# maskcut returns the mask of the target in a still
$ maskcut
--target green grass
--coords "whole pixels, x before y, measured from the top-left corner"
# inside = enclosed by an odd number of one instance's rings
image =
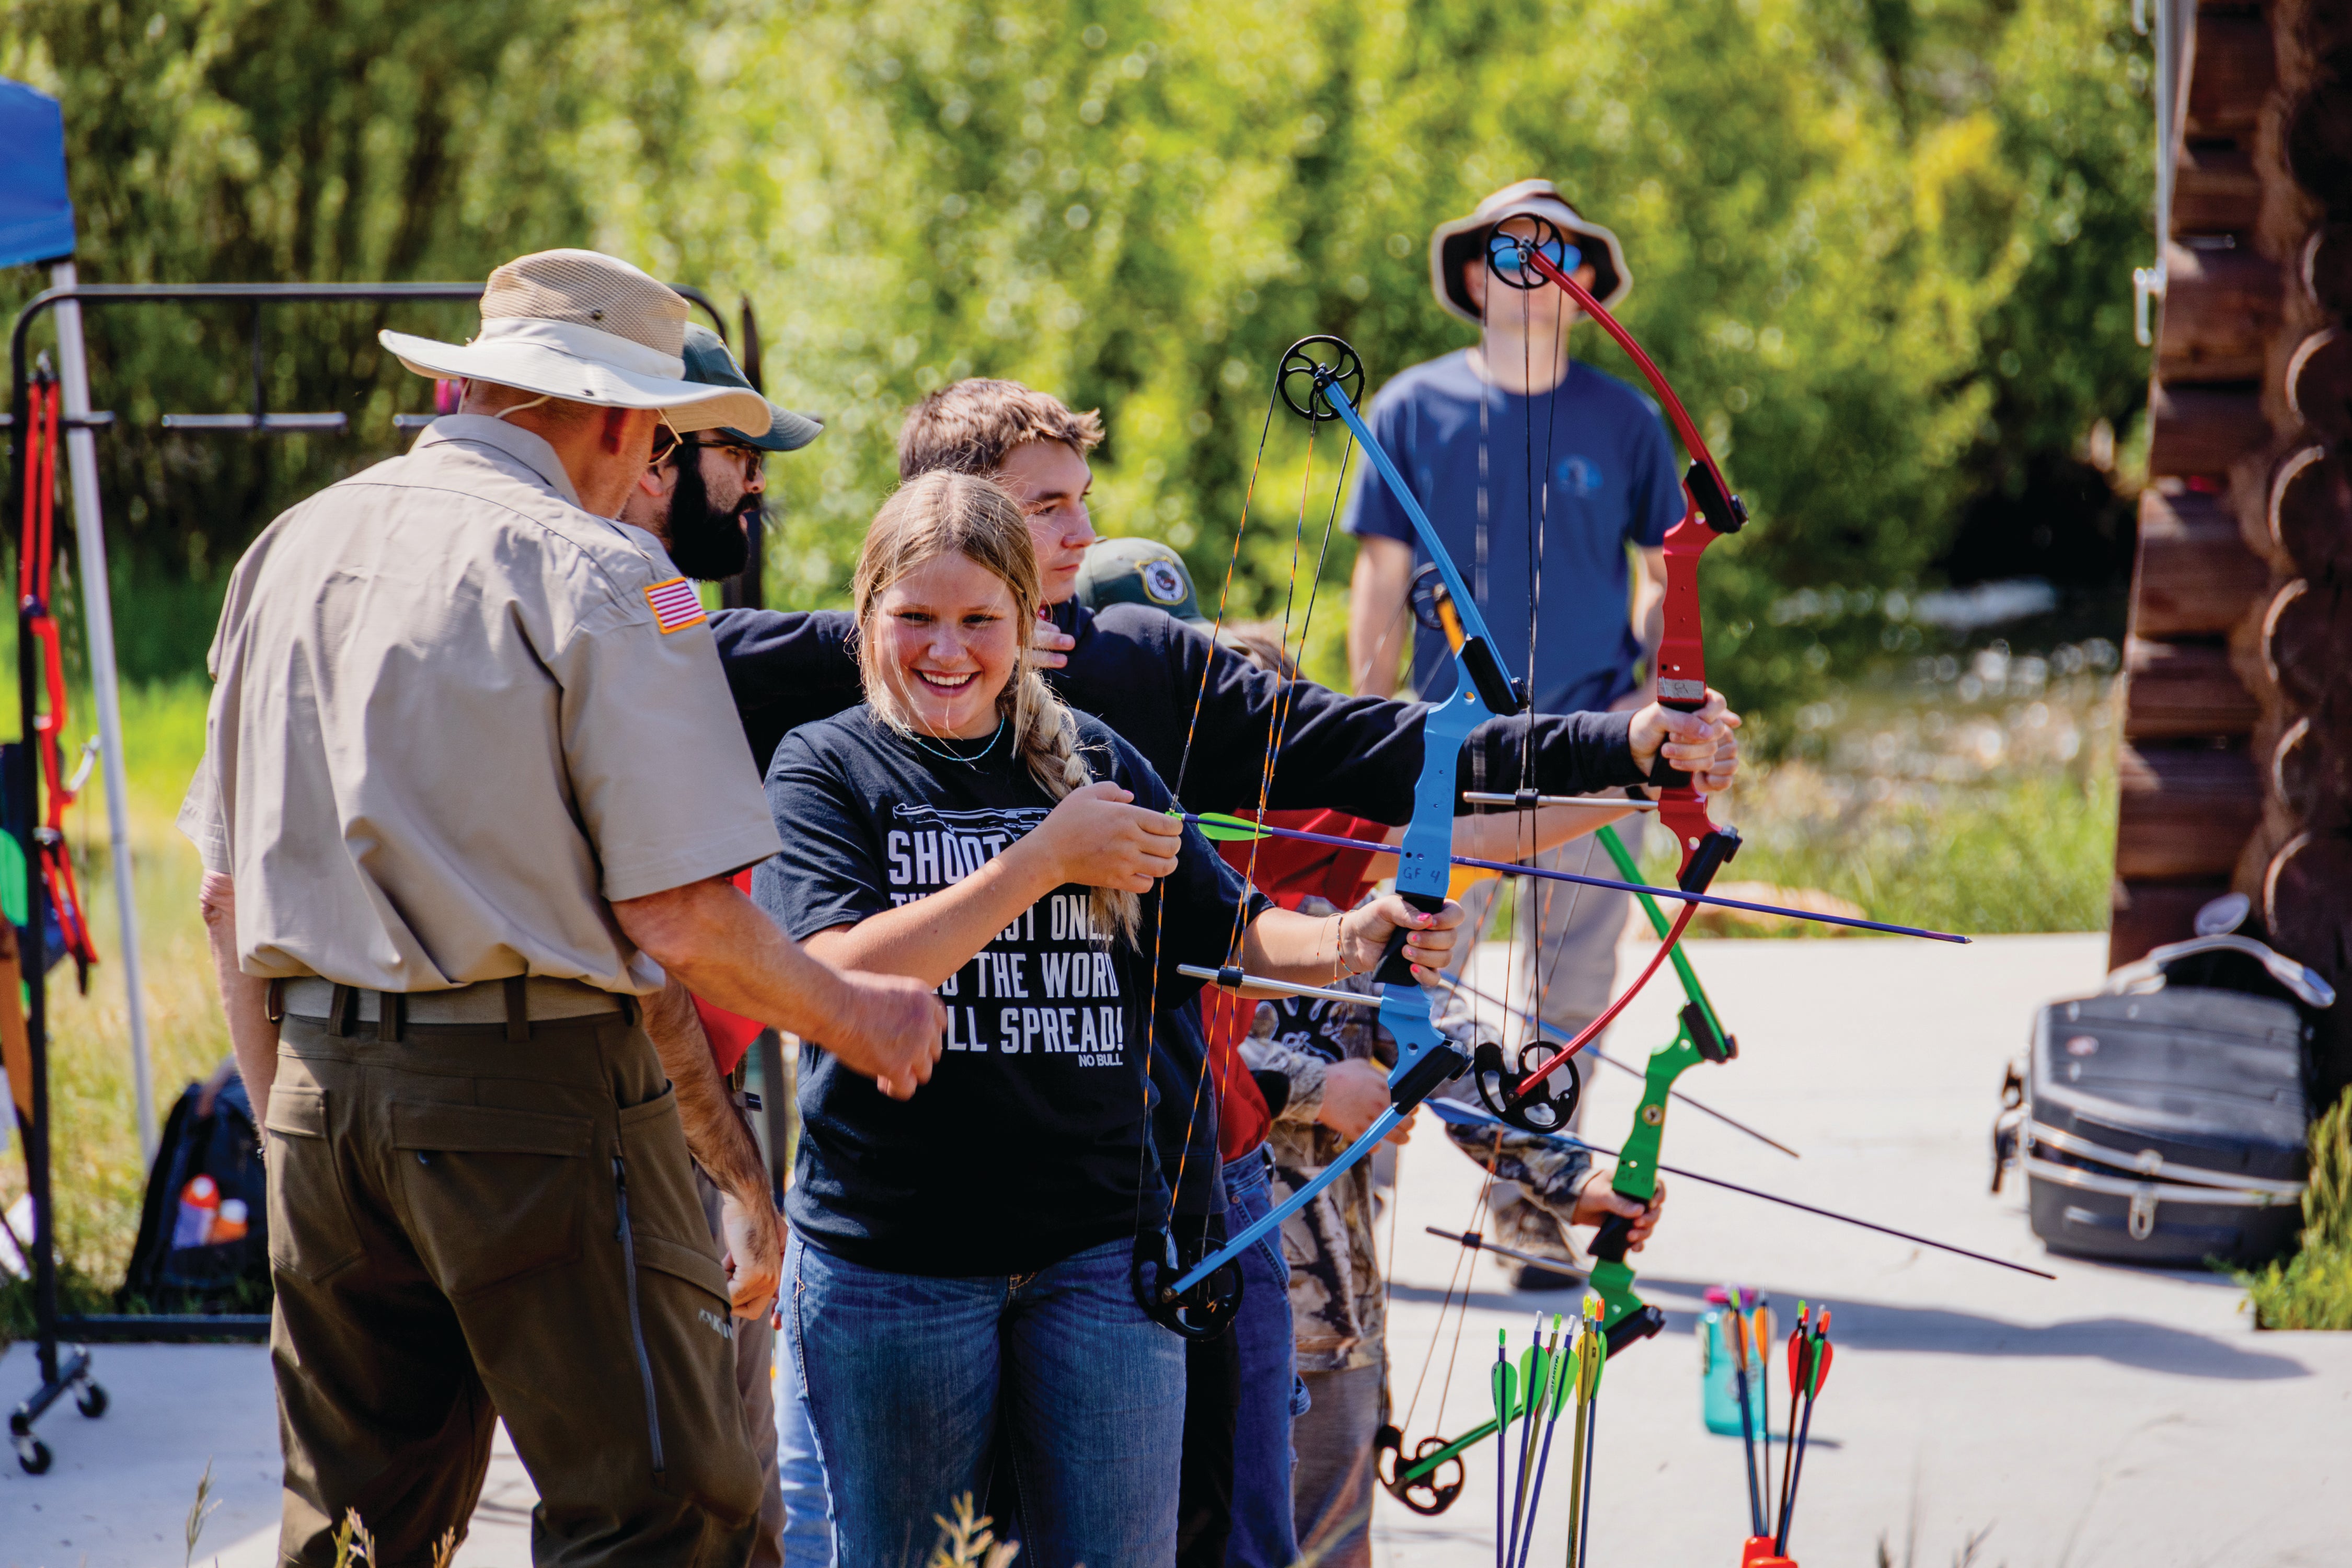
[[[1911,801],[1840,806],[1811,792],[1821,776],[1801,766],[1783,766],[1724,802],[1717,817],[1741,828],[1743,847],[1718,882],[1763,882],[1785,889],[1817,889],[1858,905],[1873,919],[1975,935],[2105,929],[2107,919],[2116,808],[2114,774],[2011,776],[1948,793],[1933,804]],[[1725,934],[1833,935],[1832,929],[1783,921],[1767,926],[1726,925]],[[1672,875],[1672,845],[1652,835],[1643,868],[1654,878]]]
[[[1748,763],[1735,788],[1711,804],[1716,820],[1739,827],[1744,846],[1718,880],[1822,891],[1861,907],[1870,918],[1978,935],[2104,930],[2107,924],[2116,812],[2114,718],[2109,680],[2080,661],[2053,679],[2057,660],[2001,658],[1998,677],[1981,661],[1969,672],[1836,691],[1779,722],[1756,724],[1748,755],[1780,760]],[[1654,833],[1646,840],[1644,869],[1654,878],[1670,875],[1677,863],[1671,841]],[[1779,921],[1769,925],[1720,925],[1727,934],[1822,935],[1830,928]]]
[[[2314,1125],[2311,1131],[2309,1184],[2302,1202],[2305,1224],[2300,1237],[2300,1248],[2292,1258],[2237,1277],[2248,1290],[2258,1325],[2263,1329],[2352,1331],[2352,1091]]]

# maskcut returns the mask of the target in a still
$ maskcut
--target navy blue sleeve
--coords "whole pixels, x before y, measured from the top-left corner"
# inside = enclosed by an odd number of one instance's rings
[[[1419,539],[1407,514],[1386,481],[1368,460],[1360,463],[1344,516],[1343,528],[1349,535],[1383,537],[1417,546]],[[1411,416],[1411,398],[1388,396],[1387,390],[1373,399],[1367,422],[1376,441],[1402,474],[1413,473],[1405,439]]]
[[[764,775],[782,737],[794,727],[830,716],[864,701],[856,658],[850,650],[855,618],[846,612],[785,613],[745,608],[717,611],[709,617],[719,655],[756,762]]]
[[[1627,542],[1643,548],[1658,548],[1665,534],[1685,514],[1685,501],[1676,472],[1673,446],[1663,419],[1647,399],[1636,396],[1628,413],[1631,485],[1628,490],[1628,513],[1625,522]]]
[[[1079,642],[1055,682],[1071,706],[1093,714],[1131,745],[1194,811],[1250,811],[1256,807],[1269,732],[1283,705],[1286,684],[1245,658],[1154,607],[1118,605],[1078,623]],[[1287,713],[1268,803],[1270,810],[1330,809],[1391,825],[1408,822],[1423,756],[1423,704],[1342,694],[1306,680],[1288,687]],[[1537,786],[1549,794],[1580,794],[1643,781],[1625,742],[1629,716],[1591,712],[1535,717]],[[1517,789],[1528,720],[1490,719],[1475,731],[1456,770],[1459,789]],[[1184,742],[1197,700],[1201,713],[1188,757]]]
[[[1272,727],[1285,710],[1286,683],[1229,647],[1153,607],[1117,605],[1095,616],[1057,683],[1072,705],[1096,714],[1138,748],[1192,810],[1233,811],[1255,808]],[[1305,680],[1288,688],[1287,710],[1270,805],[1273,809],[1328,808],[1388,823],[1407,821],[1420,763],[1423,704],[1344,695]]]

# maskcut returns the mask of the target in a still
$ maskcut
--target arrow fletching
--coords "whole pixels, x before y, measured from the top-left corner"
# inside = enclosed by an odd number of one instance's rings
[[[1204,837],[1220,842],[1248,842],[1272,837],[1257,824],[1230,814],[1203,812],[1190,815]],[[1180,808],[1171,806],[1166,815],[1183,820],[1189,815]]]

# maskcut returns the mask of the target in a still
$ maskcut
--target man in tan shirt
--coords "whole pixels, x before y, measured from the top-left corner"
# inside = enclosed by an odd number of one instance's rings
[[[609,521],[663,438],[680,429],[767,427],[764,399],[681,379],[685,301],[636,269],[589,251],[523,257],[491,276],[479,334],[465,347],[383,333],[411,370],[467,379],[466,402],[400,457],[331,487],[272,522],[236,567],[215,643],[207,748],[180,819],[205,862],[205,908],[239,1065],[268,1129],[276,1373],[286,1458],[283,1562],[331,1563],[335,1525],[356,1510],[387,1562],[426,1561],[432,1542],[470,1518],[499,1415],[540,1488],[533,1551],[541,1563],[742,1563],[761,1490],[733,1385],[729,1286],[694,1194],[677,1104],[635,1005],[671,975],[726,1008],[817,1040],[901,1098],[929,1076],[944,1018],[916,983],[834,971],[806,957],[724,879],[780,845],[691,588],[644,536]]]

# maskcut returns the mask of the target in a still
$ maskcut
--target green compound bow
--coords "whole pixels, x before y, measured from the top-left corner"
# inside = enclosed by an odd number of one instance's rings
[[[1612,1190],[1645,1205],[1655,1195],[1666,1102],[1680,1074],[1700,1062],[1724,1062],[1737,1055],[1737,1039],[1726,1031],[1690,962],[1677,944],[1669,955],[1685,998],[1676,1036],[1650,1054],[1643,1097],[1619,1159]],[[1496,1432],[1497,1421],[1492,1418],[1454,1438],[1426,1437],[1409,1460],[1402,1455],[1402,1433],[1395,1425],[1382,1426],[1376,1436],[1376,1461],[1383,1486],[1404,1506],[1423,1516],[1443,1513],[1457,1500],[1465,1479],[1459,1456]],[[1602,1331],[1611,1353],[1633,1339],[1655,1332],[1664,1323],[1663,1312],[1643,1301],[1633,1289],[1634,1271],[1628,1261],[1599,1260],[1591,1271],[1591,1285],[1602,1300]],[[1640,868],[1613,827],[1604,825],[1594,833],[1626,883],[1640,883]],[[1635,895],[1656,934],[1664,941],[1673,926],[1650,893],[1636,889]],[[1452,1474],[1439,1479],[1450,1464]]]

